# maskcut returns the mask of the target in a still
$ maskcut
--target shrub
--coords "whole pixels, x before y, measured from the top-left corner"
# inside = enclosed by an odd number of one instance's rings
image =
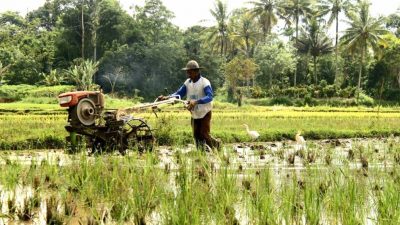
[[[317,101],[309,94],[305,96],[304,101],[304,105],[313,106],[317,105]]]
[[[355,95],[355,93],[356,87],[346,87],[346,88],[339,90],[339,97],[347,98],[354,97]]]
[[[265,93],[261,87],[259,86],[253,86],[255,87],[251,87],[250,91],[251,93],[251,97],[254,98],[260,98],[265,97]]]
[[[336,86],[334,85],[328,85],[322,88],[322,92],[324,97],[328,97],[330,98],[335,96],[337,91],[336,90]]]
[[[271,99],[270,104],[273,105],[280,105],[293,106],[293,103],[291,99],[287,97],[279,97]]]
[[[374,99],[362,92],[360,92],[359,95],[357,102],[358,105],[373,106],[374,104]]]
[[[282,90],[279,88],[280,87],[275,85],[273,86],[268,89],[267,90],[267,96],[271,97],[275,97],[283,95],[282,94]]]
[[[298,97],[303,98],[308,94],[308,91],[306,87],[292,87],[288,88],[284,90],[283,91],[284,94],[288,96],[294,97]]]
[[[382,95],[382,98],[386,100],[393,101],[398,101],[399,103],[400,99],[400,89],[388,89],[384,91]]]
[[[255,105],[260,106],[266,106],[270,105],[270,99],[268,98],[260,98],[256,99],[245,99],[244,103],[247,104]]]
[[[325,80],[321,80],[319,85],[320,85],[321,88],[323,88],[327,86],[327,81]]]

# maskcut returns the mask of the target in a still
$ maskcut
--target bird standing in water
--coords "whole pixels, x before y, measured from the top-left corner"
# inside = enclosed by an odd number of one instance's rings
[[[301,131],[298,131],[295,136],[296,143],[298,147],[298,148],[303,149],[307,148],[306,147],[306,142],[303,136],[301,136]]]
[[[252,139],[252,140],[256,140],[260,135],[257,131],[251,130],[249,130],[249,128],[247,124],[243,124],[245,127],[248,134]]]
[[[301,136],[301,131],[298,131],[295,136],[295,141],[296,139],[297,144],[304,144],[305,142],[305,140],[303,136]]]

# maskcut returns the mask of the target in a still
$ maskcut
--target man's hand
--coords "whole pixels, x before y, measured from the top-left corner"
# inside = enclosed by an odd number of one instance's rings
[[[160,101],[166,100],[170,97],[167,96],[161,95],[157,97],[157,100]]]
[[[195,100],[190,100],[188,104],[187,109],[190,111],[192,111],[197,104],[197,101]]]

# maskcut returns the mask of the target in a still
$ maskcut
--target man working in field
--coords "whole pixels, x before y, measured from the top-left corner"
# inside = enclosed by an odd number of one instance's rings
[[[184,83],[175,93],[169,96],[179,95],[182,99],[182,97],[187,96],[188,104],[188,109],[191,113],[191,122],[193,133],[197,148],[203,150],[207,147],[220,149],[220,141],[214,138],[210,134],[210,125],[211,121],[212,109],[213,91],[209,80],[200,75],[200,70],[201,68],[197,62],[191,59],[187,64],[182,70],[186,71],[188,78]],[[159,99],[164,99],[169,98],[164,96],[159,96]]]

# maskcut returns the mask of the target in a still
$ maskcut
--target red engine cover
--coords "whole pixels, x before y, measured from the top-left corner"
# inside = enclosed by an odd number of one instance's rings
[[[98,99],[103,99],[102,93],[94,91],[76,91],[74,92],[69,92],[60,94],[58,97],[59,98],[70,96],[71,96],[72,99],[68,103],[60,104],[61,107],[69,107],[77,105],[80,99],[83,98],[93,96],[97,96],[101,95],[102,96]],[[95,102],[96,106],[98,104],[103,105],[104,103],[100,101],[101,102]]]

